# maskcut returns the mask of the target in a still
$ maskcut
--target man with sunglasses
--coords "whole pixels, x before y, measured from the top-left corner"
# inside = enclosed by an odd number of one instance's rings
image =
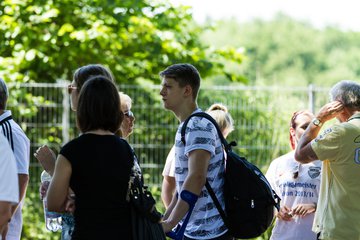
[[[8,224],[8,228],[6,236],[6,240],[19,240],[21,235],[22,227],[22,209],[25,196],[29,179],[30,146],[30,141],[27,137],[24,132],[18,124],[13,120],[11,111],[6,109],[9,93],[5,81],[0,77],[0,134],[3,134],[7,139],[14,154],[17,168],[19,193],[19,204],[12,206],[12,215],[10,223]]]

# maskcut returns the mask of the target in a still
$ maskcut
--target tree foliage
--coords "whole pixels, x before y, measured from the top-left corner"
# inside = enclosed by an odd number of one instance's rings
[[[246,23],[239,23],[234,19],[227,19],[219,21],[215,23],[215,30],[204,33],[202,39],[208,43],[217,46],[232,46],[236,48],[243,48],[247,57],[241,67],[241,73],[245,75],[250,81],[251,85],[261,84],[266,85],[306,86],[310,84],[325,86],[329,86],[342,79],[353,79],[355,80],[360,78],[360,70],[359,65],[360,55],[359,32],[343,31],[338,28],[331,26],[321,29],[317,29],[307,22],[295,20],[283,14],[278,14],[276,17],[269,21],[257,19]]]
[[[5,0],[0,3],[0,45],[0,74],[4,76],[11,81],[22,82],[34,81],[39,82],[54,82],[58,79],[72,79],[72,72],[80,66],[92,63],[101,63],[107,65],[113,72],[119,83],[129,83],[136,84],[138,79],[147,79],[158,83],[158,72],[164,69],[168,65],[179,62],[188,62],[196,65],[204,77],[216,73],[223,73],[223,66],[220,60],[226,58],[237,64],[241,63],[243,56],[232,48],[213,49],[200,42],[199,35],[204,29],[192,22],[192,17],[188,7],[182,6],[176,8],[167,2],[139,0],[80,0],[76,1],[68,0],[57,1],[53,0],[23,0],[19,1]],[[227,76],[234,78],[233,73],[226,71]]]

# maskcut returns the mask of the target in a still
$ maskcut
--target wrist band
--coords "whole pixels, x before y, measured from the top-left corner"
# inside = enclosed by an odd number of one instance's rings
[[[198,198],[198,195],[195,194],[187,190],[183,190],[180,194],[181,199],[188,203],[189,205],[189,209],[190,207],[189,211],[193,208]]]
[[[184,201],[189,204],[189,209],[187,214],[182,224],[178,224],[175,230],[170,232],[166,233],[167,236],[175,240],[182,240],[184,235],[185,230],[196,202],[199,196],[187,190],[183,190],[180,194],[180,198]]]

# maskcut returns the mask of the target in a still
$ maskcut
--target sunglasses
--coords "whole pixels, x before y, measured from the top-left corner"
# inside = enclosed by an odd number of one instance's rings
[[[124,112],[124,114],[125,116],[131,118],[129,117],[134,117],[134,116],[133,112],[129,110],[130,111]]]
[[[71,94],[73,90],[76,90],[78,88],[74,86],[70,84],[70,85],[67,86],[68,94]]]

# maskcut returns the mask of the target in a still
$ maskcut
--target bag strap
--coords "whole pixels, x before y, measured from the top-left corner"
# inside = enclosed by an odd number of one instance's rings
[[[181,129],[181,140],[185,146],[186,141],[185,140],[185,135],[186,127],[190,119],[195,116],[200,117],[206,118],[208,120],[214,125],[217,131],[221,141],[225,148],[226,150],[228,146],[228,144],[221,131],[220,128],[215,120],[208,114],[204,112],[198,112],[191,114],[184,122],[184,123]]]
[[[198,112],[191,114],[185,121],[181,129],[181,140],[185,146],[185,133],[187,125],[190,119],[195,116],[201,117],[205,118],[211,122],[215,127],[221,140],[221,142],[224,147],[226,152],[230,149],[231,149],[231,145],[228,144],[223,135],[216,121],[208,114],[204,112]],[[230,231],[227,217],[226,216],[225,212],[222,208],[219,201],[216,196],[211,186],[208,181],[207,179],[205,185],[205,186],[211,197],[225,224],[229,230]],[[225,161],[225,154],[223,160]]]

